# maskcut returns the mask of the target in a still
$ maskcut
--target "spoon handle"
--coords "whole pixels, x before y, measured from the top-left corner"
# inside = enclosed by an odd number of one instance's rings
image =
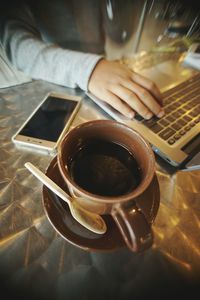
[[[63,200],[68,203],[72,216],[81,224],[88,229],[94,232],[99,234],[103,234],[106,232],[107,228],[105,223],[103,219],[100,215],[89,212],[80,207],[77,203],[72,201],[69,195],[63,191],[60,187],[47,176],[36,167],[32,164],[30,162],[26,162],[28,163],[25,163],[25,167],[38,179],[46,186],[58,196]]]
[[[71,201],[67,193],[66,193],[54,182],[47,176],[32,164],[33,163],[28,162],[26,164],[25,162],[25,167],[37,178],[46,186],[53,192],[63,200],[69,204],[67,205],[69,205]]]

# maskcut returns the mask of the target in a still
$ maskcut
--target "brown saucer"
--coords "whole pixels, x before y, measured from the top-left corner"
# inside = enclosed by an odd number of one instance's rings
[[[102,235],[96,234],[92,232],[85,228],[81,225],[72,217],[67,204],[47,188],[43,185],[43,203],[45,212],[50,222],[56,231],[66,240],[72,244],[85,250],[92,251],[108,251],[115,250],[126,246],[117,227],[114,221],[110,215],[103,216],[107,226],[107,232]],[[153,222],[158,210],[160,197],[158,181],[156,176],[155,176],[147,191],[140,197],[138,204],[145,214],[150,222]],[[54,157],[49,166],[46,172],[47,176],[51,178],[58,185],[67,192],[67,187],[63,180],[58,168],[57,161],[57,157]],[[147,200],[149,204],[147,208],[144,204],[144,198],[147,199],[146,197],[151,198],[151,201]]]

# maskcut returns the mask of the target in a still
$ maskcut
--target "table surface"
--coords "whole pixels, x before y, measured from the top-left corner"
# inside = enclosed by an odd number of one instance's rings
[[[1,142],[0,153],[0,270],[1,282],[5,287],[8,298],[10,294],[27,296],[35,298],[62,299],[133,299],[148,296],[169,297],[175,295],[185,295],[197,289],[200,277],[200,171],[185,172],[180,170],[171,175],[157,162],[156,172],[161,192],[160,203],[158,214],[153,225],[154,237],[154,243],[151,249],[139,254],[135,254],[124,248],[109,252],[94,252],[82,250],[63,239],[55,230],[50,223],[45,213],[42,203],[42,184],[30,174],[23,164],[29,160],[45,172],[53,157],[32,151],[18,149],[11,141],[12,136],[46,94],[47,92],[54,91],[62,92],[74,95],[84,95],[81,91],[66,88],[42,81],[32,81],[31,83],[0,90],[0,138]],[[84,96],[83,103],[79,112],[73,122],[72,127],[82,122],[92,119],[107,119],[108,115],[101,111],[91,100]]]

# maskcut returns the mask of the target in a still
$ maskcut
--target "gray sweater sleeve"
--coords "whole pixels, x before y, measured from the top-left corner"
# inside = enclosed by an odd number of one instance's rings
[[[5,22],[2,37],[2,41],[8,56],[12,63],[20,70],[35,79],[40,79],[61,85],[74,88],[79,87],[85,91],[87,91],[89,78],[95,66],[102,56],[94,54],[86,53],[64,49],[55,44],[44,42],[34,23],[34,19],[29,11],[25,12],[21,11],[21,18],[10,18]]]

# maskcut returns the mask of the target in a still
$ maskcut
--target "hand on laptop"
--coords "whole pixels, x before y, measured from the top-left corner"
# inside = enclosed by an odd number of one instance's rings
[[[90,92],[101,100],[105,101],[125,116],[131,119],[134,118],[135,114],[139,114],[146,119],[150,119],[154,115],[160,118],[164,115],[164,111],[162,107],[162,98],[159,90],[155,84],[150,80],[132,71],[126,66],[117,62],[116,62],[103,59],[98,62],[92,74],[90,79],[88,88]]]

